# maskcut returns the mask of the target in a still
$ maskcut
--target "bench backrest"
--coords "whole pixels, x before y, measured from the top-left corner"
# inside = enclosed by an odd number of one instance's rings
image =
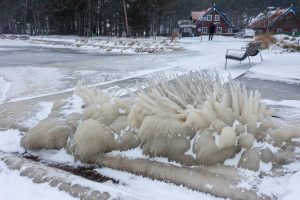
[[[246,54],[249,56],[254,56],[258,54],[260,46],[261,46],[261,42],[252,42],[250,43],[249,43],[247,48],[246,49]]]

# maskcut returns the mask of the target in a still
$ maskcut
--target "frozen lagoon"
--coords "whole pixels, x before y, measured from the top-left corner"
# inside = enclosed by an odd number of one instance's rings
[[[197,40],[183,39],[178,44],[176,50],[169,52],[148,54],[106,53],[101,52],[96,49],[71,48],[52,46],[53,47],[38,45],[18,41],[0,40],[0,77],[10,84],[9,90],[2,95],[0,90],[0,96],[7,101],[50,94],[57,93],[74,88],[78,80],[82,79],[85,85],[90,85],[120,80],[139,76],[162,70],[166,71],[175,72],[186,71],[198,69],[223,70],[225,48],[240,48],[246,44],[246,41],[220,38],[219,41],[212,43],[205,42],[201,43]],[[247,65],[242,65],[234,68],[233,72],[242,73]]]

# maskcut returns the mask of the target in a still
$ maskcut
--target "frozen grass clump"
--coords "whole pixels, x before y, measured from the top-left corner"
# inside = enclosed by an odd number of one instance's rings
[[[21,143],[22,146],[26,149],[60,149],[64,147],[66,145],[70,132],[69,126],[63,120],[50,118],[45,118],[47,119],[42,120],[37,126],[28,131],[26,135],[22,138]]]
[[[138,91],[132,102],[117,98],[112,98],[98,89],[83,87],[80,82],[74,91],[82,100],[84,109],[82,114],[71,114],[63,119],[58,125],[51,121],[42,122],[35,128],[29,131],[23,139],[24,147],[28,149],[64,147],[77,158],[85,162],[95,162],[98,156],[115,150],[124,151],[135,148],[141,148],[144,154],[150,157],[164,157],[185,165],[213,165],[224,162],[227,158],[232,158],[243,149],[243,153],[238,166],[252,170],[258,170],[261,162],[276,162],[281,159],[276,158],[276,148],[280,148],[294,137],[300,137],[300,126],[277,127],[271,116],[273,111],[260,102],[260,93],[256,91],[248,91],[245,86],[231,79],[226,83],[216,74],[209,74],[201,72],[195,72],[179,76],[167,76],[161,72],[148,81],[147,89]],[[61,106],[58,102],[53,112],[60,113]],[[60,134],[51,131],[53,127],[66,127],[59,129]],[[61,137],[62,142],[56,143],[55,137]]]
[[[115,143],[115,141],[112,133],[102,125],[96,121],[92,119],[88,119],[88,120],[82,122],[77,129],[75,133],[74,139],[75,149],[75,156],[80,160],[87,162],[95,162],[99,154],[103,154],[104,153],[109,152],[114,149]]]

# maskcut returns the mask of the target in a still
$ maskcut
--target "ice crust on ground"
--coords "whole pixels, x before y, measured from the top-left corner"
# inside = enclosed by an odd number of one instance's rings
[[[49,148],[59,149],[66,146],[68,153],[74,154],[77,159],[86,162],[96,162],[97,156],[113,151],[125,151],[139,146],[142,150],[144,155],[151,157],[165,157],[171,160],[187,165],[196,165],[200,164],[211,165],[222,163],[227,159],[232,158],[244,148],[238,166],[252,170],[258,170],[261,162],[277,163],[276,152],[253,146],[255,142],[263,142],[281,148],[293,138],[300,137],[299,126],[277,127],[271,116],[273,111],[260,102],[260,95],[258,91],[249,91],[238,82],[230,80],[225,84],[217,74],[207,74],[200,71],[180,76],[169,77],[161,73],[149,80],[147,89],[139,91],[132,101],[125,99],[111,98],[98,89],[84,87],[79,83],[74,93],[82,99],[81,105],[83,109],[74,116],[74,113],[61,117],[61,113],[64,106],[54,106],[55,115],[50,114],[48,118],[29,131],[22,140],[22,144],[26,149]],[[52,122],[51,129],[46,125]]]

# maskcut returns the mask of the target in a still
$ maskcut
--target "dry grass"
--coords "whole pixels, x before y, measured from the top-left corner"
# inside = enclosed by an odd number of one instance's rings
[[[284,44],[283,43],[282,48],[285,49],[289,50],[289,52],[300,52],[300,46],[299,46],[292,44]]]
[[[256,41],[262,42],[262,49],[268,49],[270,46],[270,44],[276,44],[276,38],[271,34],[262,34],[264,35],[260,35],[256,37]]]
[[[180,38],[180,34],[177,32],[172,32],[170,36],[171,42],[175,41],[177,38]]]

